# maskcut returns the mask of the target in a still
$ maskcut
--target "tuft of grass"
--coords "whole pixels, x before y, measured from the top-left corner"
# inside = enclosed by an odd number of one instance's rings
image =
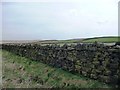
[[[3,60],[3,87],[8,88],[112,88],[109,85],[99,82],[98,81],[87,78],[80,75],[75,75],[71,73],[65,71],[58,68],[54,68],[45,64],[28,59],[27,58],[18,56],[9,52],[3,50],[2,52]]]

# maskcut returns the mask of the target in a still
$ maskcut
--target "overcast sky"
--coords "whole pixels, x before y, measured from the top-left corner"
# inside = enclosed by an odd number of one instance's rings
[[[6,2],[2,3],[2,13],[3,17],[2,21],[3,31],[3,40],[24,40],[53,39],[65,39],[80,38],[106,36],[117,36],[118,34],[118,1],[120,0],[79,0],[79,2],[74,2],[75,0],[72,2]]]

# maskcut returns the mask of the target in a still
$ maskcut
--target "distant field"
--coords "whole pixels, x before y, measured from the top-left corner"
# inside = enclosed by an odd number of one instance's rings
[[[66,40],[62,40],[48,41],[42,41],[36,42],[34,43],[43,44],[64,44],[65,43],[70,44],[74,43],[72,44],[77,43],[93,43],[97,41],[97,42],[106,43],[114,43],[120,41],[120,37],[96,37],[94,38],[79,39],[74,39]]]
[[[91,43],[97,41],[97,42],[108,43],[114,43],[120,41],[120,37],[100,37],[96,38],[90,38],[82,40],[82,42],[86,42]]]
[[[2,64],[3,68],[2,76],[3,86],[5,88],[54,88],[58,87],[63,88],[109,88],[111,87],[103,83],[99,82],[95,80],[90,79],[79,75],[75,75],[60,69],[51,67],[51,66],[44,64],[39,62],[33,61],[24,57],[22,57],[18,56],[6,51],[0,51],[0,54],[4,55],[2,56],[3,60]]]
[[[120,37],[115,36],[117,37],[114,36],[112,37],[99,37],[89,38],[79,39],[75,39],[61,40],[14,40],[2,41],[2,43],[27,43],[40,44],[63,44],[67,43],[68,44],[81,43],[92,43],[96,41],[98,42],[105,43],[114,43],[120,41]]]

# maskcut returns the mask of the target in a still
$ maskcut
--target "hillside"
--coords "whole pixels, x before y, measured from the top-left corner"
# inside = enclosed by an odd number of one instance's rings
[[[97,37],[93,38],[89,38],[82,40],[82,42],[86,42],[91,43],[97,41],[97,42],[108,43],[114,43],[120,41],[120,37]]]

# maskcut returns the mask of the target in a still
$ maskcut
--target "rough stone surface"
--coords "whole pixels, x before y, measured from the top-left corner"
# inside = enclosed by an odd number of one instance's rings
[[[82,74],[82,75],[93,79],[97,79],[100,81],[111,84],[119,85],[120,79],[120,48],[119,48],[115,46],[105,46],[102,44],[98,44],[94,43],[92,44],[84,44],[70,45],[66,45],[66,44],[62,46],[58,45],[50,45],[42,46],[35,44],[2,44],[2,49],[4,49],[11,52],[23,57],[25,57],[50,65],[54,67],[63,68],[61,69],[66,70],[73,73],[77,73]]]

